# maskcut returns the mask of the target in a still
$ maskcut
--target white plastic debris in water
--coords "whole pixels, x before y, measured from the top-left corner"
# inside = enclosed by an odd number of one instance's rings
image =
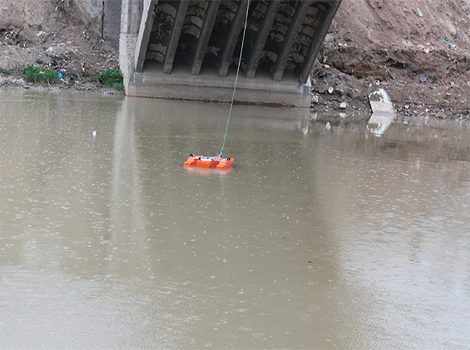
[[[329,87],[328,89],[328,93],[331,94],[333,93],[334,89],[333,87]]]
[[[393,107],[393,104],[390,98],[384,89],[379,89],[369,95],[369,101],[373,112],[368,122],[367,128],[374,134],[377,136],[383,135],[387,129],[391,124],[396,116],[396,113]]]
[[[327,122],[325,128],[326,126],[326,130],[330,130],[331,127],[330,122]]]
[[[371,107],[373,113],[386,114],[390,114],[395,115],[395,111],[393,107],[392,101],[384,89],[379,89],[369,94],[369,100]]]
[[[93,134],[93,140],[94,140],[96,136],[96,132],[94,129]]]

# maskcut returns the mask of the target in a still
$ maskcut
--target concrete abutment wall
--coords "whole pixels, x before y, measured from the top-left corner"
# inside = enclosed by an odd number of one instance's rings
[[[122,4],[122,0],[73,0],[82,13],[85,20],[95,32],[106,40],[111,42],[117,46],[119,42],[120,31],[121,27]]]

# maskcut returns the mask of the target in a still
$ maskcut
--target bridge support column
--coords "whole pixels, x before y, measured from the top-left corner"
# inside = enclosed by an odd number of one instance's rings
[[[124,79],[124,86],[126,90],[128,94],[128,87],[133,73],[135,69],[135,54],[137,39],[140,27],[140,22],[142,14],[143,0],[122,0],[121,21],[121,30],[119,42],[119,56],[120,66]]]

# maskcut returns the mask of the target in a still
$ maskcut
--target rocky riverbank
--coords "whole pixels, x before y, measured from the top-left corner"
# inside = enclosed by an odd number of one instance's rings
[[[341,113],[349,113],[353,116],[369,109],[367,96],[378,87],[386,90],[393,102],[398,115],[403,117],[428,116],[444,119],[470,120],[470,43],[469,30],[470,22],[467,16],[470,11],[469,0],[458,1],[452,0],[343,0],[324,43],[317,64],[313,73],[312,105],[313,111],[323,112],[342,106],[347,106]]]

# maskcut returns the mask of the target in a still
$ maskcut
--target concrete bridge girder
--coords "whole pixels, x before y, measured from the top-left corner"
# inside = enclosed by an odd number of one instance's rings
[[[212,87],[226,88],[229,84],[227,77],[233,78],[230,67],[237,67],[241,38],[245,21],[246,8],[249,2],[246,42],[243,51],[242,67],[244,77],[241,89],[266,92],[266,83],[270,80],[275,88],[276,83],[291,85],[293,95],[305,93],[308,89],[304,86],[308,81],[317,54],[341,1],[337,0],[165,0],[123,0],[122,10],[121,45],[128,47],[134,45],[134,51],[120,56],[123,73],[129,78],[125,83],[127,93],[157,97],[170,97],[167,93],[159,94],[156,87],[147,86],[142,88],[149,75],[159,75],[156,80],[164,84],[181,84],[181,78],[173,79],[174,75],[187,74],[188,86],[196,82],[200,88],[206,85],[204,81]],[[208,99],[225,100],[223,96]],[[204,99],[201,94],[194,99]],[[269,93],[277,92],[274,87]],[[138,25],[134,22],[138,17]],[[288,78],[282,78],[288,73]],[[177,98],[185,96],[172,96]],[[201,77],[196,79],[190,77]]]

